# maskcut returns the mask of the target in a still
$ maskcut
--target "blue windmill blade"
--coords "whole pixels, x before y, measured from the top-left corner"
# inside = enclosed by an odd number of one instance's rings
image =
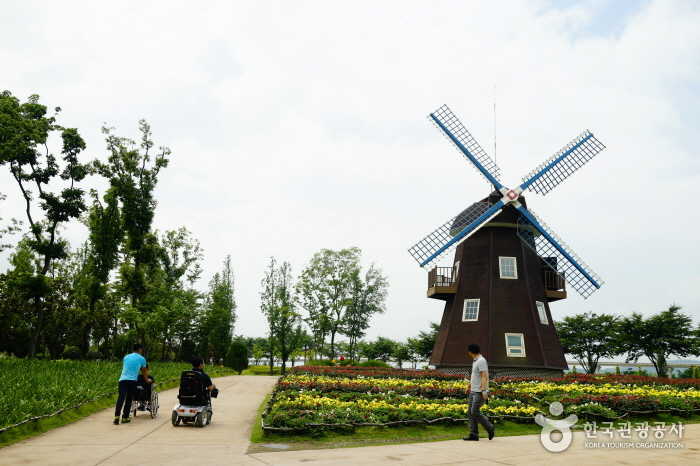
[[[518,224],[518,235],[522,242],[540,256],[548,267],[563,276],[567,283],[577,291],[585,299],[602,286],[603,282],[599,276],[576,255],[571,248],[564,243],[558,236],[531,211],[521,205],[516,207],[521,214]]]
[[[521,190],[529,189],[544,196],[603,150],[605,147],[590,131],[586,130],[556,153],[523,178],[523,182],[520,186]]]
[[[453,144],[475,167],[493,186],[500,190],[503,186],[500,182],[501,170],[496,164],[488,155],[456,116],[452,112],[447,105],[443,105],[428,116],[431,120]]]
[[[461,242],[473,234],[481,227],[500,212],[505,204],[500,200],[492,205],[487,202],[479,202],[474,204],[436,229],[409,249],[409,253],[414,257],[421,267],[428,267],[453,249]]]

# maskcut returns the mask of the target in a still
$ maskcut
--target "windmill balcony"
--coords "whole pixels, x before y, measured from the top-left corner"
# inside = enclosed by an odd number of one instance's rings
[[[545,287],[545,293],[546,297],[549,302],[555,301],[567,298],[566,283],[565,279],[563,275],[545,267],[543,270],[543,279]]]
[[[450,296],[455,294],[457,290],[456,275],[455,267],[436,267],[428,272],[428,287],[427,296],[430,298],[445,300]]]

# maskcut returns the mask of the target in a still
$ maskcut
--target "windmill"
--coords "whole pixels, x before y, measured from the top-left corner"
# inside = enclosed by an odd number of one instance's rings
[[[451,372],[468,372],[466,348],[469,343],[479,343],[494,375],[556,375],[568,368],[560,342],[552,321],[549,303],[567,297],[566,284],[586,299],[604,283],[527,205],[522,194],[526,189],[545,196],[606,147],[586,130],[524,177],[520,185],[512,189],[502,184],[500,170],[449,108],[445,105],[429,115],[431,121],[495,189],[489,196],[471,205],[436,229],[408,250],[421,267],[428,269],[428,297],[445,300],[445,307],[431,361],[439,369]],[[437,267],[437,261],[446,256],[455,250],[452,267]]]

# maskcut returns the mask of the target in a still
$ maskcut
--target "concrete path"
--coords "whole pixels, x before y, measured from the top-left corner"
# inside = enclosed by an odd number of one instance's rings
[[[585,448],[584,433],[576,433],[571,447],[563,453],[556,454],[545,452],[537,436],[496,437],[492,442],[484,439],[478,442],[450,441],[354,448],[275,452],[246,454],[249,445],[250,427],[260,403],[276,382],[276,377],[252,376],[236,376],[215,379],[222,392],[214,402],[213,424],[204,428],[184,427],[173,428],[170,423],[170,411],[176,400],[176,389],[160,393],[161,414],[155,421],[146,415],[137,417],[131,424],[116,426],[111,424],[113,411],[109,409],[68,425],[0,450],[0,465],[184,465],[203,464],[208,466],[225,465],[358,465],[362,466],[396,464],[414,465],[507,465],[573,464],[577,466],[623,464],[635,465],[700,464],[700,423],[686,426],[681,449],[631,449]]]
[[[417,466],[440,465],[488,466],[507,465],[573,465],[577,466],[602,465],[700,465],[700,424],[688,425],[680,442],[684,444],[683,449],[633,449],[585,448],[584,432],[576,432],[571,447],[562,453],[549,453],[540,445],[539,435],[530,435],[495,438],[491,441],[482,438],[479,442],[466,442],[462,440],[328,450],[315,450],[261,453],[249,455],[268,465],[359,465],[363,466],[386,465],[413,465]],[[610,441],[605,437],[599,437],[598,442]]]

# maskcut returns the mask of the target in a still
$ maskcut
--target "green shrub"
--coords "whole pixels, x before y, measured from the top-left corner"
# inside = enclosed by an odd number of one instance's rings
[[[342,366],[356,366],[358,363],[359,362],[354,360],[348,359],[344,359],[346,360],[339,360],[337,363],[337,365]]]
[[[82,354],[79,348],[75,346],[66,346],[63,351],[62,356],[63,359],[67,359],[74,360],[81,359],[82,355]]]
[[[225,366],[232,368],[240,374],[244,369],[248,368],[248,351],[245,343],[239,340],[234,340],[229,346],[224,362]]]
[[[378,360],[369,360],[359,364],[360,367],[378,367],[387,368],[391,367],[390,365],[385,362]]]

